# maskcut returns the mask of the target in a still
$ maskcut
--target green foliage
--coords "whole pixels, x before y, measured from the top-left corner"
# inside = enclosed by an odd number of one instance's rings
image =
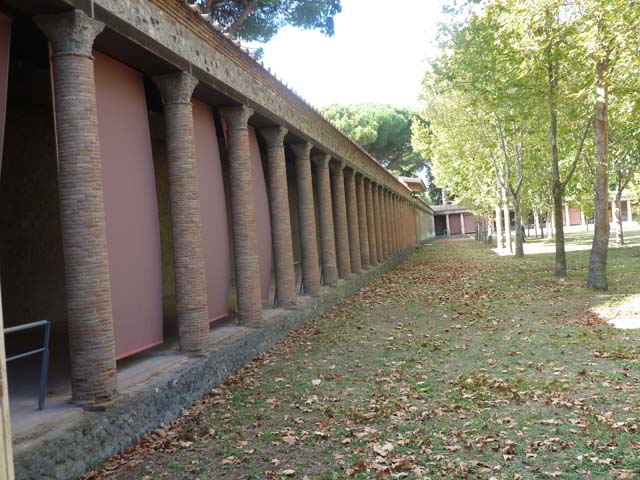
[[[334,16],[341,12],[341,0],[190,0],[195,4],[200,5],[203,11],[210,14],[212,20],[235,37],[250,41],[268,42],[283,26],[290,25],[305,29],[313,29],[331,37],[334,33]]]
[[[420,171],[429,167],[429,160],[427,144],[429,125],[427,121],[409,109],[380,104],[365,103],[353,105],[331,105],[323,109],[323,115],[376,158],[383,166],[399,174],[415,176]],[[422,138],[421,149],[414,149],[412,142],[412,133],[415,130],[423,132]]]
[[[414,132],[414,145],[421,145],[422,138],[433,159],[433,172],[437,184],[477,211],[489,211],[491,205],[503,203],[501,190],[506,189],[511,207],[519,203],[523,213],[549,210],[554,189],[588,213],[594,209],[595,144],[591,127],[596,98],[595,63],[605,55],[612,63],[607,79],[610,86],[610,155],[611,187],[617,187],[633,180],[640,163],[640,124],[638,44],[640,28],[639,3],[622,0],[459,0],[448,7],[449,21],[440,26],[441,53],[433,62],[423,84],[424,109],[422,114],[429,122],[429,132]]]

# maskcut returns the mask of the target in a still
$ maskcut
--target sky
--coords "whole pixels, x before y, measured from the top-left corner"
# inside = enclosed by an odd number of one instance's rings
[[[419,107],[420,84],[427,65],[426,58],[438,54],[435,43],[438,21],[442,18],[441,7],[445,0],[342,0],[342,12],[335,17],[335,35],[329,38],[316,31],[303,30],[292,27],[285,27],[269,42],[263,46],[264,52],[263,62],[280,78],[314,106],[322,107],[332,103],[349,104],[365,102],[387,103],[398,106]]]

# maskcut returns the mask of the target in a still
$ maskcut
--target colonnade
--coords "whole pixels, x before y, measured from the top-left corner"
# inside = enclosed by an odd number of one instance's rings
[[[50,40],[52,62],[64,256],[71,357],[72,397],[79,404],[101,403],[112,398],[117,390],[115,352],[99,146],[92,50],[95,38],[104,26],[78,10],[62,14],[37,17],[36,22]],[[382,184],[327,153],[311,154],[323,149],[309,141],[287,144],[294,155],[302,258],[302,282],[304,294],[314,296],[321,293],[321,283],[331,286],[380,264],[390,257],[418,242],[419,234],[414,201]],[[187,352],[206,352],[210,342],[202,232],[196,171],[191,98],[198,81],[187,71],[152,78],[160,91],[164,105],[178,331],[180,349]],[[257,244],[256,220],[251,171],[249,122],[254,112],[246,105],[218,108],[227,126],[229,181],[238,322],[243,325],[260,326],[263,314]],[[284,142],[288,132],[284,125],[273,125],[257,130],[265,141],[277,305],[282,308],[296,308],[296,290]]]

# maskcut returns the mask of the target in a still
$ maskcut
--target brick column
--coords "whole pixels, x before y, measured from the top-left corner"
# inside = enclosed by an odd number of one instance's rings
[[[65,268],[65,277],[71,372],[72,401],[82,404],[90,404],[108,401],[115,395],[117,387],[111,292],[107,248],[101,163],[99,143],[92,48],[95,38],[105,26],[76,10],[67,13],[35,17],[36,23],[47,36],[50,42],[54,92],[62,231]]]
[[[395,209],[394,194],[393,192],[389,192],[388,197],[388,210],[389,208],[388,216],[389,220],[391,252],[393,254],[397,254],[398,250],[396,231],[397,214]]]
[[[393,256],[393,240],[391,234],[391,229],[390,227],[391,223],[391,219],[389,203],[389,193],[386,189],[383,192],[384,209],[385,219],[385,227],[387,242],[387,256]]]
[[[419,216],[421,213],[418,209],[418,208],[414,206],[413,210],[413,214],[415,229],[415,244],[419,246],[422,242],[421,241],[421,237]]]
[[[347,213],[348,229],[348,233],[350,253],[351,269],[352,273],[360,274],[362,271],[361,252],[360,245],[359,228],[357,206],[357,200],[355,180],[355,171],[351,169],[345,171],[344,177],[345,179],[345,190]]]
[[[394,193],[393,198],[394,219],[395,219],[394,225],[394,229],[396,246],[396,251],[400,251],[402,250],[400,230],[401,226],[401,214],[400,203],[398,195]]]
[[[417,233],[416,212],[414,204],[409,204],[408,208],[409,226],[409,233],[408,231],[409,239],[409,244],[414,246],[417,242]]]
[[[381,224],[382,220],[381,216],[379,200],[379,185],[371,183],[371,192],[373,205],[374,217],[375,232],[376,254],[377,262],[382,263],[384,259],[384,255],[382,241],[382,235]]]
[[[302,276],[304,293],[308,295],[318,295],[320,291],[320,278],[315,214],[312,179],[310,153],[313,144],[307,142],[290,145],[296,157],[296,171],[298,195],[298,208],[301,240],[302,260]]]
[[[370,261],[371,265],[375,266],[378,264],[376,234],[375,221],[375,214],[373,202],[372,187],[370,179],[364,178],[365,197],[367,216],[367,226],[369,245]]]
[[[409,207],[407,202],[405,202],[404,205],[404,237],[405,247],[408,247],[410,245],[411,241],[410,237],[411,227],[409,212]]]
[[[219,110],[228,127],[227,138],[228,156],[230,168],[231,209],[232,217],[233,243],[238,320],[240,324],[249,325],[258,324],[262,319],[262,307],[260,277],[257,242],[255,204],[254,200],[248,121],[254,111],[245,105],[237,107],[226,107]]]
[[[274,264],[276,288],[276,303],[281,308],[294,308],[296,304],[296,296],[294,262],[289,207],[285,157],[283,141],[288,129],[278,126],[276,127],[264,128],[259,131],[267,144],[267,158],[270,199],[270,210],[274,256]]]
[[[396,222],[395,221],[396,234],[396,238],[398,251],[402,251],[403,248],[402,243],[401,229],[402,227],[402,214],[401,203],[399,198],[396,194],[394,197],[394,206]]]
[[[166,136],[166,147],[169,175],[169,186],[175,280],[176,308],[180,349],[186,351],[200,351],[205,349],[209,341],[208,336],[209,329],[205,270],[199,197],[196,168],[191,97],[198,81],[187,72],[178,73],[154,77],[154,81],[159,88],[163,99]]]
[[[404,244],[405,248],[409,246],[410,241],[409,236],[410,229],[409,225],[410,219],[408,214],[409,212],[408,203],[403,200],[403,236]]]
[[[333,215],[335,231],[335,238],[337,259],[337,263],[339,278],[344,279],[348,279],[351,274],[351,269],[348,232],[346,206],[344,171],[345,166],[344,162],[339,161],[330,164],[332,189],[333,209]]]
[[[409,225],[409,242],[410,246],[415,246],[418,242],[418,230],[416,212],[417,211],[415,206],[412,202],[408,207]]]
[[[402,198],[396,198],[398,213],[398,233],[400,250],[404,250],[404,220],[405,222],[404,215],[404,206]]]
[[[398,217],[398,225],[399,239],[400,249],[404,251],[405,245],[405,221],[404,202],[402,198],[399,198],[397,201],[399,214]]]
[[[367,219],[367,208],[364,185],[364,179],[362,175],[356,175],[356,188],[357,204],[360,250],[361,248],[361,263],[363,269],[370,269],[370,260],[369,239]]]
[[[384,259],[387,259],[389,256],[389,249],[387,224],[388,218],[387,219],[386,202],[386,195],[383,187],[380,185],[378,191],[379,207],[381,222],[381,227],[382,251]]]
[[[396,199],[396,203],[398,211],[398,244],[401,251],[404,250],[404,203],[401,197],[397,195]]]
[[[330,155],[324,154],[315,156],[314,155],[313,160],[316,166],[317,176],[317,189],[321,242],[323,277],[325,285],[335,285],[338,279],[338,275],[334,227],[332,211],[332,206],[329,165],[330,159]]]
[[[406,222],[405,213],[405,206],[403,197],[398,197],[397,201],[399,214],[398,219],[399,217],[398,228],[399,242],[401,250],[405,250],[404,249],[406,245],[405,240],[405,226],[406,228],[405,220]]]

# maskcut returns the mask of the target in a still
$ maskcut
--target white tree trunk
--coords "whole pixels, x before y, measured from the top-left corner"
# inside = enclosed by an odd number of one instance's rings
[[[507,250],[511,253],[513,253],[513,249],[511,233],[511,228],[510,213],[506,189],[502,187],[503,216],[505,236],[505,242]]]
[[[624,245],[623,227],[622,223],[621,192],[617,192],[614,199],[612,203],[612,211],[615,227],[616,243],[619,245]]]
[[[502,217],[500,206],[496,204],[495,211],[496,223],[496,227],[497,249],[501,249],[505,248],[504,238],[503,234]]]

